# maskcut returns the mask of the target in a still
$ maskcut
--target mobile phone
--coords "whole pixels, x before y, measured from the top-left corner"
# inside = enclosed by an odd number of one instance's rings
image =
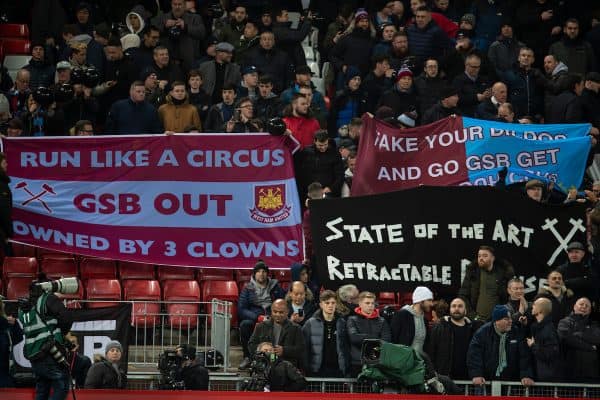
[[[304,311],[303,309],[299,309],[298,311],[298,315],[301,317],[305,316],[304,315]]]
[[[236,121],[240,121],[240,117],[241,113],[239,109],[236,109],[234,112],[232,120],[238,122]]]

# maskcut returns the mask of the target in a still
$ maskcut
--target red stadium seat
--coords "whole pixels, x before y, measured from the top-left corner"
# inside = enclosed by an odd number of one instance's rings
[[[204,268],[200,268],[198,271],[198,281],[200,282],[204,281],[213,280],[226,281],[233,280],[233,269]]]
[[[40,261],[47,258],[63,259],[66,258],[74,258],[74,255],[70,253],[60,252],[48,249],[41,248],[37,248],[37,257]]]
[[[160,310],[161,290],[158,280],[139,280],[127,280],[123,281],[124,300],[133,301],[131,325],[142,328],[150,328],[159,324],[160,318]]]
[[[156,278],[155,273],[155,269],[154,265],[150,264],[139,263],[131,262],[125,262],[121,261],[123,262],[119,262],[119,276],[122,280],[133,279],[139,279],[152,280]]]
[[[24,244],[18,243],[12,243],[13,252],[15,256],[20,257],[36,257],[36,249],[35,247]]]
[[[277,270],[274,270],[273,274],[273,278],[278,280],[280,283],[285,282],[291,282],[291,270],[289,269],[281,269]]]
[[[83,258],[80,263],[80,272],[82,280],[103,278],[106,279],[113,279],[117,278],[117,270],[116,261],[114,260],[95,258]]]
[[[0,24],[0,38],[20,38],[27,39],[29,36],[29,30],[28,25],[24,24]]]
[[[76,263],[73,258],[44,258],[41,263],[41,271],[45,273],[48,278],[53,279],[57,279],[65,277],[78,277],[78,272]]]
[[[412,292],[398,292],[398,302],[400,306],[403,306],[408,304],[412,304]]]
[[[105,302],[108,301],[121,301],[121,287],[120,282],[116,279],[90,279],[85,281],[86,295],[86,299],[91,302],[87,302],[87,308],[113,307],[119,304],[115,302]]]
[[[65,306],[69,309],[79,309],[83,308],[83,304],[80,300],[84,299],[84,288],[82,283],[78,278],[78,283],[79,285],[77,293],[71,294],[66,294],[56,293],[56,296],[61,299],[65,302]]]
[[[30,41],[26,39],[5,38],[1,39],[3,50],[5,55],[18,54],[26,55],[30,54]]]
[[[245,284],[251,280],[253,274],[253,270],[251,269],[241,269],[236,271],[236,281],[240,290],[241,291],[245,285]]]
[[[36,258],[32,257],[5,257],[3,263],[3,279],[18,277],[24,277],[33,278],[37,276],[38,270],[38,263]]]
[[[7,283],[6,294],[7,299],[11,300],[15,300],[21,297],[27,297],[29,294],[29,288],[31,283],[33,279],[32,277],[15,277],[9,279]]]
[[[202,300],[205,302],[209,302],[215,299],[228,301],[232,303],[232,306],[230,310],[231,318],[231,326],[237,326],[237,303],[239,296],[239,290],[236,282],[232,280],[228,281],[221,281],[213,280],[211,281],[204,281],[202,285]],[[206,313],[210,315],[212,312],[212,305],[207,305]],[[208,319],[209,325],[211,322],[210,316]]]
[[[159,265],[157,267],[158,280],[162,282],[166,280],[194,280],[195,268],[189,267],[163,266]]]
[[[381,307],[383,305],[387,305],[391,304],[392,305],[397,304],[396,295],[394,292],[380,292],[378,298],[378,303]]]
[[[183,329],[188,329],[196,327],[198,323],[198,319],[200,295],[200,289],[197,281],[193,280],[168,280],[163,282],[163,297],[165,302],[167,302],[167,312],[169,320],[169,325],[174,328]],[[177,303],[179,302],[187,302],[185,303]],[[195,304],[190,302],[196,302]]]

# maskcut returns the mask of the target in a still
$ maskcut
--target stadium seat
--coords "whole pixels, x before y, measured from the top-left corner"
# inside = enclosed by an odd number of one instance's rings
[[[139,279],[152,280],[156,278],[155,273],[155,269],[154,265],[150,264],[139,263],[131,262],[123,262],[119,262],[119,276],[122,280],[133,279]]]
[[[12,243],[12,245],[14,256],[19,257],[36,257],[36,249],[35,247],[24,244],[18,243]]]
[[[143,328],[150,328],[159,324],[160,320],[160,310],[161,290],[158,280],[147,280],[135,279],[133,280],[127,280],[123,281],[124,300],[133,302],[131,321],[132,326]]]
[[[380,306],[387,305],[392,305],[397,304],[396,295],[394,292],[380,292],[378,298],[378,303]]]
[[[109,301],[121,301],[121,286],[119,280],[115,279],[90,279],[85,282],[86,301],[88,299],[87,308],[115,307],[119,304],[116,302],[106,302]]]
[[[15,277],[8,279],[6,286],[6,295],[7,299],[12,300],[16,300],[21,297],[27,297],[29,294],[29,288],[31,283],[33,279],[32,277]]]
[[[81,279],[83,280],[100,278],[109,279],[113,279],[117,278],[117,270],[116,261],[114,260],[95,258],[83,258],[80,263],[80,269]]]
[[[162,282],[166,280],[194,280],[195,268],[191,267],[181,267],[171,266],[157,265],[157,270],[158,280]]]
[[[197,275],[199,282],[211,280],[226,281],[233,280],[233,269],[213,268],[200,268]]]
[[[77,293],[71,294],[66,294],[56,293],[56,296],[64,301],[65,305],[68,309],[79,309],[83,308],[82,300],[84,299],[84,288],[82,283],[78,278],[78,283],[79,285]]]
[[[320,73],[319,66],[317,61],[308,61],[308,65],[315,77],[320,77]]]
[[[44,258],[41,262],[41,272],[44,272],[48,278],[53,279],[57,279],[65,277],[77,277],[78,275],[77,265],[75,261],[72,257],[70,258],[62,257],[64,258]]]
[[[291,26],[289,26],[293,29],[296,29],[298,26],[300,21],[301,13],[297,12],[288,12],[289,22],[291,22]],[[275,18],[272,19],[275,20]]]
[[[0,24],[0,38],[18,38],[27,39],[29,36],[29,30],[28,25],[24,24]]]
[[[31,43],[28,39],[12,38],[5,38],[1,39],[4,52],[6,56],[15,54],[28,55],[30,54],[30,47]]]
[[[8,54],[4,51],[5,56],[4,57],[4,65],[8,71],[9,74],[14,81],[16,77],[18,70],[29,63],[31,56],[27,55],[14,55]],[[3,47],[0,40],[0,47],[4,48]]]
[[[60,252],[53,250],[41,248],[37,248],[36,251],[38,260],[42,260],[47,258],[62,259],[69,258],[73,259],[74,258],[73,254],[69,253]]]
[[[238,285],[239,290],[241,291],[245,285],[247,283],[251,280],[253,272],[253,270],[251,269],[238,269],[236,272],[236,281]]]
[[[403,306],[408,304],[412,304],[412,292],[398,292],[398,304],[401,306]]]
[[[324,79],[322,78],[316,77],[312,77],[311,80],[315,87],[317,91],[318,91],[323,95],[325,95],[325,88]]]
[[[163,298],[166,303],[166,309],[168,316],[169,325],[173,328],[182,329],[188,329],[195,328],[198,323],[198,319],[200,295],[200,289],[197,281],[193,280],[168,280],[163,282]]]
[[[283,282],[291,282],[291,270],[289,269],[277,269],[279,270],[274,270],[273,275],[272,275],[274,279],[277,279],[280,283]]]
[[[230,310],[231,318],[231,326],[236,327],[237,325],[237,303],[239,296],[239,290],[236,282],[232,280],[226,281],[213,280],[211,281],[204,281],[202,284],[202,301],[209,302],[215,299],[232,302],[232,306]],[[208,304],[207,306],[206,313],[210,315],[212,312],[212,305]],[[211,324],[211,318],[209,315],[208,319],[208,323]]]
[[[37,276],[38,270],[38,262],[36,258],[32,257],[5,257],[3,263],[3,277],[5,281],[8,278],[22,277],[33,278]]]

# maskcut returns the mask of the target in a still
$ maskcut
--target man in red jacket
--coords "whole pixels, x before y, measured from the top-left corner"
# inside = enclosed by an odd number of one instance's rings
[[[299,142],[302,148],[310,146],[313,142],[314,133],[321,128],[316,118],[309,114],[309,103],[307,97],[299,93],[293,95],[291,106],[291,111],[283,119],[287,127],[292,133],[292,134]]]

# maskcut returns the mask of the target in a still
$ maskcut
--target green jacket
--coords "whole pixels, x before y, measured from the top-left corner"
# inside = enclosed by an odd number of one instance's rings
[[[60,328],[58,326],[58,321],[56,317],[48,316],[45,315],[46,309],[46,302],[49,294],[45,292],[36,300],[36,305],[27,312],[19,310],[18,318],[22,324],[25,337],[24,356],[31,361],[42,357],[46,354],[41,349],[47,341],[52,338],[57,342],[62,344],[64,341]]]

